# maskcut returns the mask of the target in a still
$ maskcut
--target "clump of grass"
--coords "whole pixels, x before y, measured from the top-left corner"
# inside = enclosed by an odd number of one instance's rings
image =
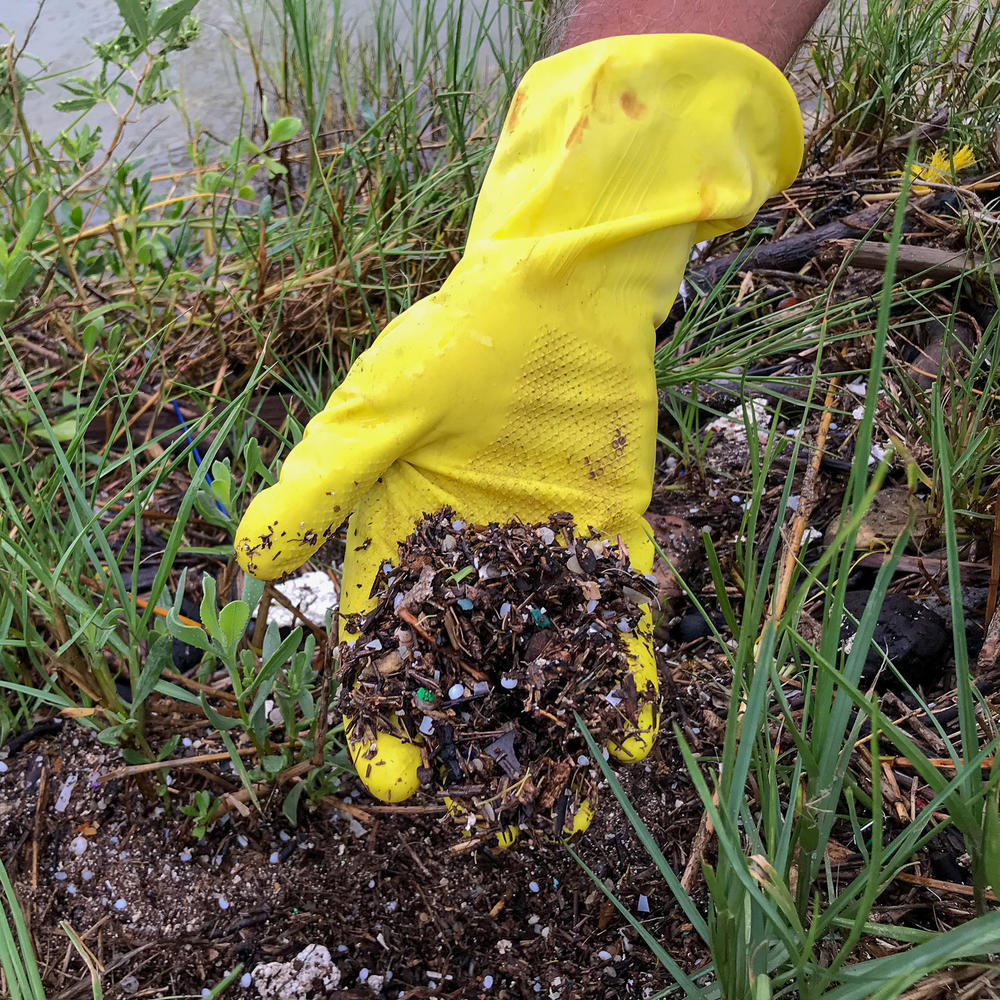
[[[812,84],[817,124],[809,138],[809,155],[831,161],[842,160],[865,144],[880,147],[888,137],[907,133],[916,125],[929,121],[939,108],[947,111],[948,138],[955,148],[967,143],[983,158],[995,159],[992,138],[1000,102],[1000,15],[995,4],[982,0],[835,0],[794,66]]]

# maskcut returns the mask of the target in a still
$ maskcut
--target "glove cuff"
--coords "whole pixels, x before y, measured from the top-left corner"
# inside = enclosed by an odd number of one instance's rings
[[[714,36],[653,34],[602,39],[569,49],[537,63],[528,70],[513,99],[477,205],[468,241],[470,249],[485,240],[555,240],[578,253],[588,245],[608,245],[665,228],[691,224],[691,241],[706,239],[746,224],[767,197],[791,183],[800,167],[803,138],[801,116],[793,91],[779,70],[766,58],[744,45]]]

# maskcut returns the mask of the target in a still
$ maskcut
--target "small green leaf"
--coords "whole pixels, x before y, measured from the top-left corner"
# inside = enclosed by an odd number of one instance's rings
[[[97,103],[97,99],[92,97],[76,98],[57,101],[52,105],[54,109],[61,112],[74,112],[87,111],[93,108]]]
[[[204,630],[198,627],[186,625],[180,621],[175,610],[171,609],[168,613],[166,619],[167,629],[171,636],[187,644],[206,652],[213,652],[212,646]]]
[[[175,0],[177,1],[158,13],[153,30],[156,35],[174,30],[181,25],[185,17],[189,15],[197,4],[199,0]]]
[[[209,171],[201,175],[199,183],[201,190],[205,192],[214,193],[218,192],[221,188],[229,184],[221,173],[213,171]]]
[[[238,717],[223,716],[209,704],[205,695],[201,693],[199,701],[206,716],[214,727],[221,732],[227,731],[241,725],[241,719]]]
[[[266,583],[263,581],[245,574],[242,598],[252,609],[258,608]]]
[[[282,812],[292,826],[297,826],[297,817],[299,802],[305,789],[305,782],[300,781],[292,786],[285,799],[282,806]]]
[[[210,636],[219,637],[220,629],[217,608],[217,599],[216,580],[206,572],[203,576],[203,596],[200,606],[200,614],[202,623]]]
[[[219,629],[222,639],[231,656],[246,630],[250,616],[250,606],[244,601],[238,600],[229,603],[219,612]]]
[[[269,131],[267,141],[268,146],[289,141],[299,133],[302,127],[302,121],[297,117],[282,117],[273,122]]]
[[[142,45],[150,38],[148,15],[140,0],[116,0],[119,11],[130,32]]]
[[[133,712],[141,706],[156,686],[164,669],[172,663],[173,639],[170,635],[160,634],[156,638],[148,652],[132,694],[132,708]]]
[[[277,774],[284,766],[284,755],[267,755],[262,758],[261,763],[265,772],[271,775]]]

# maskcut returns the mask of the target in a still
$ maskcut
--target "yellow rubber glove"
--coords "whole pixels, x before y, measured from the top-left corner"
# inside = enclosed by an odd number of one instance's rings
[[[697,34],[611,37],[574,48],[531,66],[514,98],[478,201],[464,256],[441,289],[393,320],[360,358],[285,460],[278,483],[254,498],[239,527],[235,550],[245,571],[269,580],[296,570],[352,512],[343,578],[341,614],[367,610],[373,577],[422,515],[448,504],[469,523],[543,520],[556,511],[570,511],[579,525],[625,540],[637,571],[649,572],[653,553],[643,516],[651,496],[656,437],[657,398],[653,364],[655,330],[669,311],[693,243],[745,225],[765,199],[794,180],[801,159],[802,127],[796,99],[781,73],[760,54],[733,42]],[[391,734],[382,734],[376,746],[350,745],[360,774],[372,793],[388,802],[404,800],[418,788],[419,748]],[[610,750],[621,759],[641,759],[651,747],[659,721],[652,705],[644,707],[638,732]],[[657,682],[648,619],[630,649],[639,691]]]

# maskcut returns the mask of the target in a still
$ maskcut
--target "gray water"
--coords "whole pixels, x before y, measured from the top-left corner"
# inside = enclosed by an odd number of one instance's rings
[[[172,101],[134,113],[124,132],[118,155],[140,155],[151,168],[165,168],[182,163],[191,128],[196,120],[224,142],[238,132],[242,107],[241,74],[249,86],[251,66],[230,0],[201,0],[195,11],[201,22],[201,35],[188,50],[172,55],[168,82],[180,92],[191,126]],[[52,103],[70,96],[59,84],[58,74],[96,76],[99,66],[85,40],[104,41],[115,37],[123,23],[113,0],[8,0],[0,3],[0,22],[14,38],[17,49],[26,48],[19,65],[22,72],[38,80],[38,91],[25,95],[25,117],[47,143],[63,129],[72,128],[80,114],[57,111]],[[110,107],[97,107],[86,115],[87,124],[101,126],[106,140],[113,134],[118,119]],[[261,22],[262,2],[249,5],[256,15],[258,30]],[[124,94],[118,101],[119,109],[128,106]]]
[[[177,100],[142,110],[126,127],[116,158],[141,156],[147,167],[157,172],[187,164],[186,147],[198,125],[221,143],[228,143],[238,134],[248,106],[256,108],[253,67],[247,48],[246,35],[235,0],[200,0],[194,11],[201,24],[201,34],[188,50],[171,55],[168,82],[180,92]],[[25,114],[31,128],[49,143],[62,129],[71,129],[79,114],[56,111],[52,103],[70,96],[59,84],[58,73],[91,77],[100,68],[85,40],[105,41],[114,37],[123,25],[114,0],[0,0],[0,46],[13,37],[16,49],[26,49],[18,68],[37,82],[38,90],[25,96]],[[273,60],[281,53],[275,17],[267,12],[267,0],[243,0],[242,9],[256,50]],[[373,0],[340,0],[341,23],[352,39],[371,33]],[[87,124],[102,126],[105,142],[114,133],[118,118],[110,107],[96,107],[85,116]],[[406,43],[405,14],[401,14],[398,43]],[[466,2],[469,11],[482,8],[489,0]],[[316,0],[320,10],[332,8],[332,0]],[[118,109],[127,107],[127,95],[119,97]],[[171,0],[157,0],[161,9]],[[280,0],[270,0],[280,10]]]

